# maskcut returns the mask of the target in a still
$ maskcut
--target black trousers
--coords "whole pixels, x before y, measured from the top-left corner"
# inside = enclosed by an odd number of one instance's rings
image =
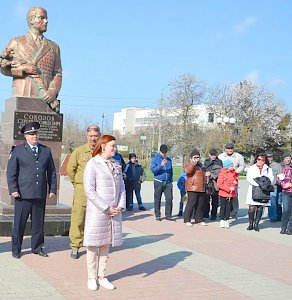
[[[29,215],[31,216],[31,249],[32,253],[40,251],[44,243],[44,221],[45,213],[46,199],[15,199],[15,207],[14,224],[12,234],[12,253],[20,253],[22,245],[25,228]]]
[[[220,220],[229,220],[230,216],[231,208],[232,197],[231,199],[229,198],[220,196]]]
[[[209,195],[206,194],[206,200],[203,211],[203,217],[205,218],[209,218],[210,206],[210,197],[211,199],[211,216],[216,218],[218,209],[219,201],[218,191],[215,191],[213,194]]]
[[[201,192],[196,192],[188,191],[188,200],[184,213],[184,222],[190,222],[192,218],[194,218],[196,222],[202,222],[203,220],[203,209],[205,208],[206,194],[207,193]]]
[[[164,193],[165,197],[165,217],[167,218],[171,218],[172,214],[173,198],[173,186],[172,182],[159,182],[154,180],[154,211],[156,219],[161,217],[161,211],[160,213],[161,205],[161,201],[162,193]]]

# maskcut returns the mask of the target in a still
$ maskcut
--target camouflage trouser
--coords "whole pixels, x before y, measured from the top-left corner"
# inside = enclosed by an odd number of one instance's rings
[[[84,227],[85,223],[86,203],[86,197],[84,191],[83,185],[76,185],[74,192],[72,207],[71,214],[71,221],[69,234],[70,242],[70,247],[79,249],[83,245]]]

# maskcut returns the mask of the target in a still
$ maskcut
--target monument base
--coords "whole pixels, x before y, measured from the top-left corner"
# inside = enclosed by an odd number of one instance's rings
[[[69,232],[70,224],[70,219],[71,207],[64,205],[46,205],[46,211],[44,227],[44,234],[47,236],[57,236],[55,235],[67,236]],[[14,206],[11,205],[9,206],[6,205],[4,206],[0,204],[0,236],[11,236],[12,232],[14,216]],[[28,220],[24,235],[31,235],[31,222],[29,218]]]
[[[9,195],[6,177],[6,169],[11,147],[17,144],[23,143],[24,138],[20,131],[23,125],[32,121],[38,121],[41,126],[39,133],[40,137],[40,143],[50,147],[56,169],[58,185],[56,197],[52,198],[47,198],[46,203],[46,210],[44,231],[46,235],[64,235],[68,234],[70,223],[71,207],[59,203],[59,182],[60,178],[59,171],[62,143],[63,115],[54,113],[42,99],[21,97],[13,97],[5,100],[5,111],[1,113],[0,151],[0,236],[11,236],[14,216],[14,198]],[[30,219],[26,227],[25,235],[30,235],[31,232]]]

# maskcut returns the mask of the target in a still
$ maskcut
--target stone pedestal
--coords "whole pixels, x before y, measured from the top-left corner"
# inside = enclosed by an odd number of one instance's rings
[[[40,133],[40,142],[51,149],[57,173],[58,185],[58,190],[56,199],[47,198],[46,216],[66,216],[66,220],[70,214],[70,207],[59,204],[59,181],[60,177],[59,172],[61,154],[62,140],[62,135],[63,115],[54,113],[43,100],[35,98],[14,97],[6,100],[5,103],[5,110],[1,115],[0,157],[0,215],[2,215],[2,219],[13,216],[14,212],[14,199],[9,195],[8,190],[6,176],[6,171],[7,163],[12,146],[23,143],[24,139],[23,135],[19,132],[24,124],[33,121],[37,121],[41,124]]]

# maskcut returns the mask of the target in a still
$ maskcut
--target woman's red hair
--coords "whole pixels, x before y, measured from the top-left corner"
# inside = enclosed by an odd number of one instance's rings
[[[93,157],[97,155],[102,153],[102,146],[103,144],[107,144],[109,142],[113,140],[117,140],[116,139],[114,136],[106,134],[102,135],[98,140],[97,143],[93,152]]]

